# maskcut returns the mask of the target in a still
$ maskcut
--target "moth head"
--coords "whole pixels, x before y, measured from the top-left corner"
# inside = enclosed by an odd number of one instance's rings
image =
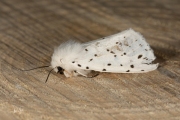
[[[58,48],[55,48],[54,52],[51,58],[51,68],[54,68],[54,71],[57,73],[63,74],[64,70],[64,59],[63,61],[64,54],[64,50],[63,52],[61,48],[60,50],[59,46]]]
[[[62,67],[58,66],[57,67],[57,73],[63,74],[64,70]]]
[[[53,55],[51,63],[51,68],[57,73],[63,74],[63,73],[65,69],[64,70],[64,65],[61,60],[57,60],[60,58],[57,59],[56,57],[55,59]]]

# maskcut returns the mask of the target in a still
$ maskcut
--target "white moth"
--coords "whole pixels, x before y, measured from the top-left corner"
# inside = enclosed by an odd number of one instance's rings
[[[92,72],[94,71],[101,72],[124,73],[141,73],[148,72],[154,70],[158,67],[158,63],[156,64],[152,64],[152,61],[156,59],[155,58],[153,51],[140,33],[136,32],[131,29],[129,29],[114,35],[106,37],[100,39],[85,43],[81,43],[74,41],[69,41],[62,44],[58,47],[55,50],[52,56],[51,66],[56,72],[63,73],[66,77],[70,77],[80,75],[87,77],[93,77]]]

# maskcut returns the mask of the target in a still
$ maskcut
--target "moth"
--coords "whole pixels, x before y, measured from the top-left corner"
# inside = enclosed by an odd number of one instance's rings
[[[53,55],[52,54],[51,66],[54,70],[55,72],[63,74],[67,77],[71,77],[81,75],[85,77],[92,77],[96,75],[100,72],[123,73],[142,73],[152,71],[158,68],[158,63],[156,64],[152,64],[156,57],[155,56],[152,49],[150,47],[143,36],[140,33],[136,32],[132,29],[129,29],[122,32],[106,37],[101,38],[96,40],[85,43],[81,43],[76,41],[71,40],[61,44],[60,46],[55,49]]]

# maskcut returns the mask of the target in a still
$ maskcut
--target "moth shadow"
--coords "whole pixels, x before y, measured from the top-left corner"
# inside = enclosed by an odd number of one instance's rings
[[[172,59],[172,62],[174,58],[178,57],[179,53],[179,52],[174,49],[166,48],[158,47],[154,47],[152,46],[153,51],[154,49],[154,53],[156,57],[156,58],[154,62],[154,63],[158,63],[161,65],[159,66],[164,66],[167,61],[171,61]]]

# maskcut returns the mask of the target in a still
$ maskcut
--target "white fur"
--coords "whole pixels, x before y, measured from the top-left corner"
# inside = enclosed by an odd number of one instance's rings
[[[145,40],[142,35],[138,33],[131,29],[129,29],[114,35],[85,43],[81,43],[74,41],[69,41],[62,44],[57,48],[55,50],[53,54],[51,64],[52,68],[54,68],[57,73],[58,71],[57,67],[59,66],[64,69],[64,73],[66,77],[70,77],[80,75],[87,77],[89,73],[93,70],[94,71],[104,72],[123,73],[139,73],[148,72],[154,70],[158,67],[158,64],[151,64],[155,57],[152,50],[149,45]]]

